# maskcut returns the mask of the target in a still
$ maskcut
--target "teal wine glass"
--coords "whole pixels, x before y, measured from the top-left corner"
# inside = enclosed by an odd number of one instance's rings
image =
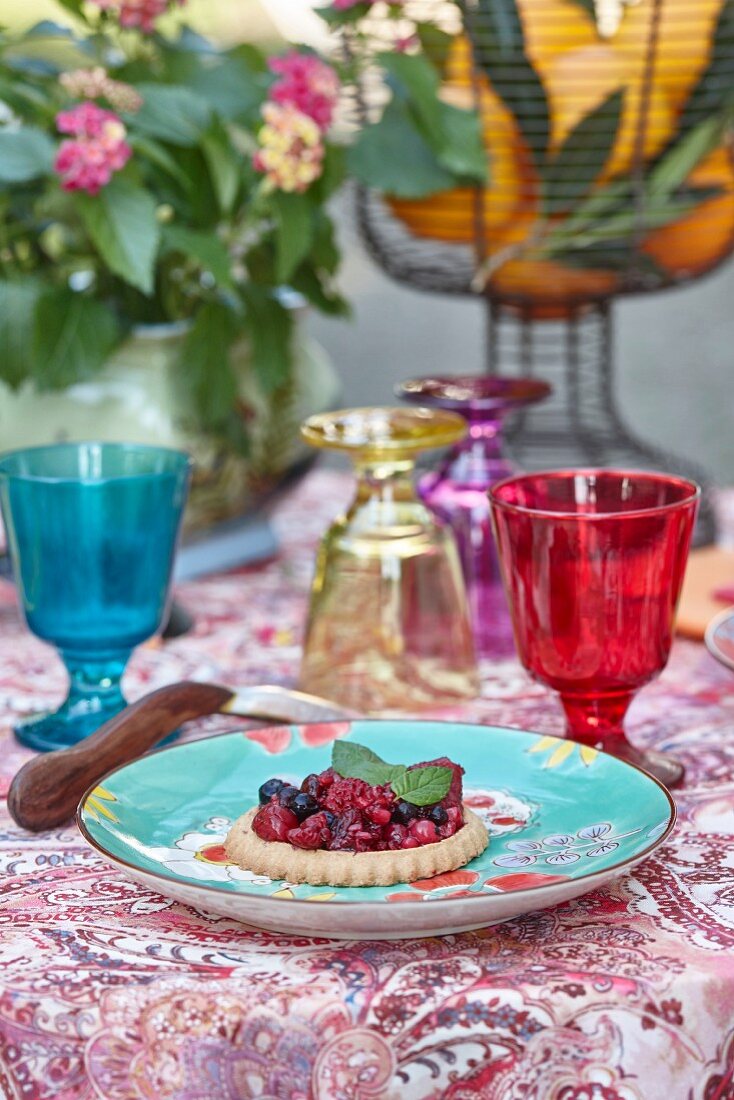
[[[71,679],[68,697],[57,712],[23,719],[14,729],[20,741],[42,752],[71,746],[87,736],[127,705],[119,683],[132,650],[158,631],[167,609],[173,563],[190,474],[189,456],[176,451],[142,445],[83,442],[37,447],[0,455],[0,502],[21,605],[30,631],[59,650]]]

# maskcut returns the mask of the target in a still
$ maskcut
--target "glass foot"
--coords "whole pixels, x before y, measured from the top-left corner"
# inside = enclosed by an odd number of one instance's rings
[[[73,707],[62,707],[56,712],[34,715],[20,721],[14,727],[14,732],[21,743],[37,751],[46,752],[67,748],[77,744],[95,731],[127,705],[121,697],[115,706],[83,711]]]
[[[685,774],[684,766],[675,758],[653,750],[641,750],[632,745],[624,736],[611,738],[601,742],[596,746],[606,752],[646,771],[655,777],[666,787],[670,789],[678,786],[683,781]]]

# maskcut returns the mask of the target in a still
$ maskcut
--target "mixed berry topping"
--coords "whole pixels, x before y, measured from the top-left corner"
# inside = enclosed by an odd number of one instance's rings
[[[399,793],[394,790],[392,782],[377,783],[339,773],[332,767],[304,779],[299,789],[277,778],[268,779],[259,789],[260,808],[253,821],[253,831],[264,841],[286,841],[300,849],[360,852],[397,851],[436,843],[455,834],[464,825],[462,805],[462,768],[445,757],[407,767],[397,766],[393,769]],[[431,768],[433,787],[413,773]],[[445,792],[439,800],[420,805],[436,789]],[[372,770],[364,773],[380,776],[379,766],[371,764]],[[392,767],[379,762],[389,771]]]

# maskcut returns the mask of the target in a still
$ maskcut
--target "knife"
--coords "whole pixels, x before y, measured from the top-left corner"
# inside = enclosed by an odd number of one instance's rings
[[[129,706],[75,746],[35,757],[21,768],[12,781],[8,794],[8,810],[17,824],[34,832],[62,825],[72,817],[81,798],[87,789],[110,771],[139,757],[187,721],[218,713],[285,723],[325,722],[360,717],[358,713],[344,709],[316,696],[276,686],[261,685],[236,690],[210,683],[185,681],[160,688]]]

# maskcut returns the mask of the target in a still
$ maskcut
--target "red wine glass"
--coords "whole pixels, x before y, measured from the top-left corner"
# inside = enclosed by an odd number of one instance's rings
[[[694,483],[679,477],[637,471],[578,469],[524,475],[504,480],[489,491],[503,579],[510,605],[518,654],[531,676],[559,693],[567,719],[567,737],[584,745],[601,749],[644,768],[670,787],[683,779],[683,765],[662,754],[640,750],[628,742],[623,723],[634,694],[659,674],[666,665],[671,647],[675,613],[681,589],[701,490]]]

